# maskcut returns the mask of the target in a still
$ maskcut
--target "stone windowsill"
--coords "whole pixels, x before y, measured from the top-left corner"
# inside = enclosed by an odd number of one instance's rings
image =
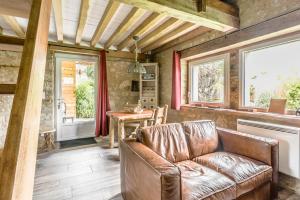
[[[290,115],[277,114],[275,113],[257,112],[243,111],[233,109],[219,108],[215,108],[203,107],[192,105],[186,104],[181,106],[181,110],[195,109],[199,109],[204,111],[205,112],[220,112],[220,114],[233,115],[240,117],[252,117],[258,119],[270,120],[274,121],[283,122],[286,124],[294,125],[298,127],[300,127],[300,116]]]

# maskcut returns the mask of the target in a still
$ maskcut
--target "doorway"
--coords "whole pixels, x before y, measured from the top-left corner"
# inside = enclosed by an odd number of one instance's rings
[[[95,120],[97,80],[97,71],[98,57],[96,56],[79,55],[63,53],[56,53],[55,56],[55,75],[56,103],[55,101],[56,109],[56,119],[57,141],[63,141],[94,137],[95,135]]]

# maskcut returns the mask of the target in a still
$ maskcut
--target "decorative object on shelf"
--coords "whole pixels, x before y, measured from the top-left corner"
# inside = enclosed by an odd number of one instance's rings
[[[128,101],[126,104],[124,108],[124,111],[130,113],[134,113],[138,114],[143,112],[141,101],[142,100],[138,100],[138,103],[136,104],[128,104]]]
[[[300,116],[300,108],[298,108],[296,112],[296,116]]]
[[[145,109],[153,109],[157,108],[158,104],[158,86],[159,74],[158,63],[141,63],[146,69],[147,73],[145,74],[140,74],[140,99],[142,104],[142,108]]]
[[[138,92],[139,90],[139,81],[136,81],[132,80],[131,89],[132,92]]]
[[[135,62],[129,66],[128,71],[128,73],[136,73],[143,74],[147,73],[147,72],[144,66],[139,63],[138,60],[138,49],[137,42],[139,39],[139,37],[137,36],[133,36],[133,39],[135,43]]]
[[[155,73],[145,73],[147,74],[143,74],[143,76],[142,76],[144,80],[154,80],[155,78]]]

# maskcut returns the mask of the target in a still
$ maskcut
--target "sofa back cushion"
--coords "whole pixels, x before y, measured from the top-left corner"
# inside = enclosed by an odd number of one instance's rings
[[[218,149],[218,135],[216,130],[215,123],[209,120],[199,120],[201,121],[197,121],[183,122],[182,124],[186,137],[190,152],[190,155],[191,159],[206,154],[214,152]]]
[[[143,128],[139,137],[140,142],[141,142],[155,152],[163,157],[169,161],[173,163],[183,161],[189,159],[189,151],[186,140],[181,124],[177,123],[167,124],[149,127]]]

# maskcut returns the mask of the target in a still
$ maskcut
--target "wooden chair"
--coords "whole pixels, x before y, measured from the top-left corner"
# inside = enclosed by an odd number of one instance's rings
[[[271,99],[270,101],[270,105],[268,111],[268,112],[272,113],[285,114],[285,109],[287,100],[285,99]]]
[[[151,119],[148,120],[148,122],[147,126],[152,126],[161,124],[165,124],[167,119],[168,105],[163,106],[165,107],[157,107],[157,108],[153,110],[153,114]],[[129,123],[125,124],[125,128],[132,128],[136,129],[132,132],[131,133],[129,137],[134,138],[139,128],[143,127],[141,126],[144,126],[137,122],[133,123]]]

